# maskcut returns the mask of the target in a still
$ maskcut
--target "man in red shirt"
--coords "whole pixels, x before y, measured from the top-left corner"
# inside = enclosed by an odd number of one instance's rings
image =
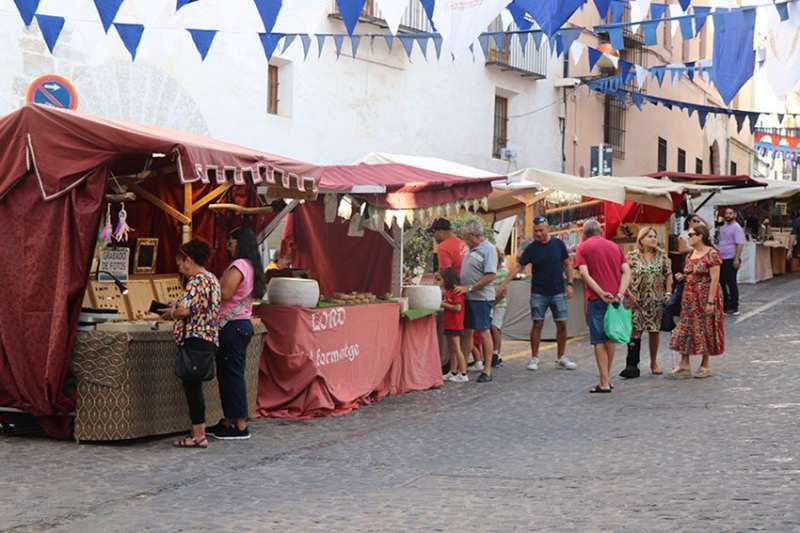
[[[602,228],[599,222],[593,219],[586,222],[583,227],[583,242],[578,246],[576,254],[576,264],[586,286],[587,306],[587,322],[599,372],[600,384],[589,392],[596,393],[611,393],[609,378],[614,356],[615,343],[606,338],[604,331],[604,317],[608,305],[614,303],[621,304],[631,279],[631,271],[624,254],[618,245],[602,236]]]
[[[438,262],[439,273],[446,268],[455,268],[456,274],[460,276],[461,264],[469,250],[465,242],[460,239],[453,234],[451,224],[447,219],[439,218],[434,221],[429,230],[437,244],[436,251]]]

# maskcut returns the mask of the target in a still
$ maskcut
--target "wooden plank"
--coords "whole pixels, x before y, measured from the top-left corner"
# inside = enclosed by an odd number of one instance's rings
[[[179,211],[151,193],[147,191],[138,185],[130,183],[127,186],[140,197],[162,210],[183,224],[191,224],[191,219]]]
[[[257,242],[260,244],[274,231],[285,218],[289,214],[301,203],[297,200],[291,200],[286,206],[258,235]]]
[[[244,207],[237,204],[223,203],[221,204],[211,204],[208,209],[215,210],[228,210],[242,214],[262,214],[275,212],[271,206],[257,207]]]
[[[226,193],[233,185],[232,183],[226,183],[217,187],[209,193],[204,196],[192,205],[192,214],[196,212],[200,209],[204,207],[208,204],[216,200]]]

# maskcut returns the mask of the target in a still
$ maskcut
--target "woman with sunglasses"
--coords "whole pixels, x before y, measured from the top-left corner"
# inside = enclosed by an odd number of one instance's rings
[[[710,356],[722,355],[725,350],[722,300],[720,288],[720,269],[722,262],[719,254],[711,243],[709,229],[704,225],[700,224],[689,230],[688,236],[692,251],[687,257],[683,273],[675,276],[685,282],[681,306],[680,320],[671,338],[670,348],[682,354],[679,366],[670,373],[670,377],[690,377],[692,373],[689,355],[702,355],[702,362],[694,377],[699,378],[711,377]]]

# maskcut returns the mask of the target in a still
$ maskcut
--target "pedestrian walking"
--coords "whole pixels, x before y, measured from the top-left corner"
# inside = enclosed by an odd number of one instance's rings
[[[573,370],[578,366],[565,355],[567,331],[568,309],[568,299],[572,299],[573,291],[572,283],[573,273],[568,251],[565,244],[559,238],[552,238],[549,234],[549,226],[545,216],[536,216],[533,221],[534,239],[525,249],[515,265],[510,270],[506,281],[500,288],[501,292],[505,292],[511,280],[529,264],[533,267],[530,304],[532,323],[530,338],[531,358],[527,366],[527,370],[538,370],[540,362],[539,353],[541,334],[548,308],[551,312],[556,326],[557,347],[556,366],[563,369]]]
[[[491,313],[495,298],[495,291],[493,285],[497,268],[497,252],[495,246],[485,239],[483,223],[475,218],[466,222],[463,227],[464,240],[469,247],[469,251],[462,263],[460,278],[461,285],[455,290],[464,295],[466,300],[465,333],[462,349],[463,353],[472,353],[473,332],[480,332],[483,358],[490,361],[489,357],[493,352],[493,345],[491,333]],[[476,381],[483,383],[492,382],[492,364],[484,364],[483,371]]]
[[[583,224],[583,241],[578,247],[576,253],[576,265],[584,281],[587,301],[587,322],[590,332],[590,341],[593,347],[599,374],[599,384],[589,391],[593,393],[610,393],[612,388],[609,381],[609,377],[615,353],[616,344],[605,336],[604,321],[606,310],[610,304],[621,304],[631,279],[631,271],[624,254],[617,244],[602,236],[602,227],[597,220],[591,219]]]
[[[722,290],[725,314],[739,315],[739,294],[737,278],[738,271],[741,265],[741,259],[744,245],[746,241],[744,230],[737,221],[736,213],[732,207],[724,208],[724,223],[719,232],[719,254],[722,259],[720,279]]]
[[[722,259],[712,244],[708,228],[701,224],[689,232],[690,241],[694,250],[687,258],[683,273],[675,276],[685,282],[682,299],[680,319],[671,339],[670,348],[682,354],[679,366],[669,373],[671,377],[688,377],[692,375],[690,360],[690,355],[702,355],[702,362],[694,378],[706,378],[711,376],[709,356],[723,355],[725,348],[722,298],[720,294],[720,282]]]
[[[227,248],[233,260],[220,279],[222,300],[219,341],[220,345],[216,358],[218,386],[224,418],[215,425],[206,429],[206,433],[220,440],[245,440],[250,438],[250,431],[247,424],[248,408],[245,374],[247,348],[254,333],[251,321],[253,300],[262,298],[266,289],[266,284],[255,231],[246,227],[241,227],[232,231],[228,239]]]
[[[507,291],[503,286],[508,276],[508,271],[505,265],[505,256],[498,248],[498,266],[495,280],[493,284],[495,288],[495,301],[492,318],[492,335],[494,351],[492,358],[492,366],[497,367],[502,366],[503,362],[501,355],[502,345],[502,330],[507,308]]]
[[[658,247],[658,235],[655,227],[647,226],[640,230],[637,237],[637,248],[628,253],[627,259],[631,273],[631,281],[627,294],[632,312],[633,334],[628,347],[625,369],[619,375],[628,379],[640,377],[639,367],[642,337],[646,332],[648,336],[651,375],[659,375],[663,373],[657,362],[660,339],[660,331],[664,307],[672,293],[672,283],[671,264],[666,253]]]
[[[447,340],[448,349],[450,360],[450,370],[444,376],[443,380],[458,383],[468,383],[466,358],[461,350],[461,343],[464,335],[465,297],[456,290],[459,283],[459,279],[454,268],[450,267],[441,271],[442,285],[444,296],[442,305],[444,312],[443,322],[444,326],[444,334]]]
[[[220,286],[216,277],[205,269],[205,264],[211,254],[211,246],[201,239],[193,239],[180,247],[176,256],[176,263],[181,274],[188,279],[183,296],[161,315],[164,320],[175,320],[173,335],[178,346],[189,352],[193,362],[199,361],[203,367],[210,366],[213,379],[213,360],[219,344],[219,322],[221,298]],[[208,448],[208,442],[205,430],[205,406],[202,387],[203,383],[202,379],[183,379],[183,387],[187,400],[192,427],[191,434],[174,442],[174,446],[182,448]]]

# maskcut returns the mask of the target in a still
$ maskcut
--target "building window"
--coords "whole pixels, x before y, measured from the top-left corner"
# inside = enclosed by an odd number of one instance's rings
[[[605,100],[604,121],[604,143],[611,145],[613,149],[615,158],[620,159],[624,159],[625,153],[625,130],[626,108],[618,98],[610,96],[606,96]]]
[[[495,96],[495,103],[494,124],[493,145],[493,150],[492,155],[496,158],[501,158],[501,150],[507,147],[508,109],[508,99],[500,96]]]
[[[686,154],[685,150],[678,148],[677,155],[677,168],[678,172],[686,172]]]
[[[279,86],[279,68],[274,65],[268,65],[268,83],[267,106],[267,112],[270,114],[278,114],[278,106],[279,100],[278,96]]]
[[[730,166],[730,171],[732,176],[734,176],[738,175],[736,162],[731,161]]]
[[[667,142],[665,139],[658,137],[658,150],[657,167],[657,171],[661,172],[667,170]]]
[[[699,158],[696,158],[695,167],[695,173],[698,174],[702,174],[703,172],[703,160]]]

